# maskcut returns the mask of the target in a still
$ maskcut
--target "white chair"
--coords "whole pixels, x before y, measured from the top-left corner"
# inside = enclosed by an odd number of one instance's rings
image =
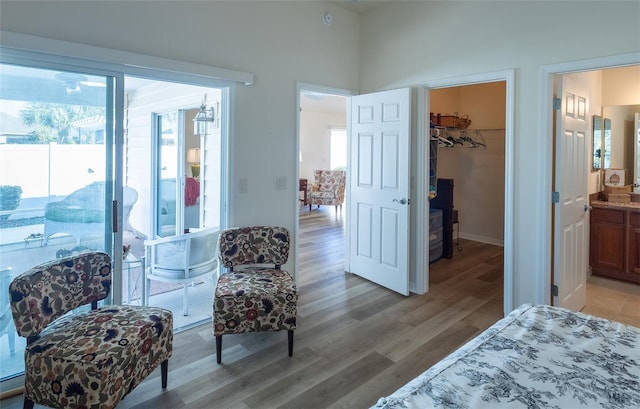
[[[149,290],[150,280],[184,284],[183,307],[183,315],[188,316],[188,286],[196,281],[197,277],[214,272],[218,264],[217,257],[217,243],[219,232],[218,228],[211,228],[189,233],[152,240],[145,240],[146,263],[145,280],[145,305],[148,305]]]

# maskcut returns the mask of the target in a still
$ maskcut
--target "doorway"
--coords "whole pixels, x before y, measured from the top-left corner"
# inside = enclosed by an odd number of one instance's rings
[[[296,217],[296,237],[301,233],[300,225],[302,217],[306,220],[326,220],[333,228],[337,226],[344,231],[346,219],[346,202],[338,206],[324,206],[310,205],[306,199],[308,191],[315,182],[315,170],[339,170],[346,171],[348,164],[348,116],[347,111],[349,94],[347,91],[308,84],[298,84],[298,93],[299,108],[298,117],[298,169],[299,187],[297,191],[298,211]],[[296,251],[296,266],[304,265],[304,260],[300,260],[300,251]],[[314,213],[318,213],[318,217],[314,217]],[[300,239],[296,239],[296,243],[300,243]]]
[[[431,153],[429,172],[429,204],[434,216],[441,215],[438,222],[429,227],[429,281],[437,280],[440,272],[453,259],[477,256],[474,249],[480,244],[504,247],[505,220],[506,106],[506,80],[430,89],[428,95],[428,111],[425,118],[430,124]]]
[[[512,218],[514,203],[513,191],[514,167],[514,89],[515,73],[510,70],[460,78],[429,82],[422,87],[423,96],[418,99],[418,112],[421,117],[419,127],[424,125],[423,132],[427,135],[430,119],[430,112],[438,113],[432,108],[431,91],[436,98],[442,98],[441,114],[453,114],[457,111],[460,116],[468,115],[471,122],[469,129],[486,129],[482,134],[486,145],[501,152],[500,156],[489,155],[485,158],[487,162],[482,168],[494,168],[489,172],[493,176],[467,187],[468,191],[463,194],[472,196],[492,191],[500,196],[498,207],[502,209],[492,216],[491,226],[476,225],[475,230],[464,232],[464,226],[462,235],[474,240],[503,246],[503,267],[504,271],[503,290],[503,310],[505,314],[513,310],[513,225]],[[464,165],[459,169],[454,165],[454,169],[444,170],[459,179],[473,178],[472,167]],[[499,104],[500,109],[494,110],[481,102],[483,87],[495,94],[493,102]],[[468,101],[476,101],[471,105],[459,105],[455,101],[460,99],[460,91],[468,91]],[[428,236],[422,240],[423,253],[422,260],[425,265],[429,259],[428,248]],[[467,212],[466,218],[484,218],[474,209],[473,198],[468,205],[472,210]],[[419,152],[419,163],[428,163],[427,156],[429,146],[425,146]],[[465,153],[450,151],[448,155],[463,155],[473,157],[473,149],[464,149]],[[423,166],[424,182],[428,181],[428,166]],[[427,265],[424,285],[427,292],[429,275]],[[465,223],[464,213],[459,218],[459,227]],[[428,203],[425,208],[417,209],[428,215]],[[425,232],[429,232],[428,222],[422,224]],[[502,225],[502,236],[496,228],[495,224]],[[461,158],[450,158],[450,162],[457,162]],[[465,195],[458,195],[457,203]],[[422,284],[418,276],[417,285]],[[439,172],[438,177],[446,175]],[[462,111],[462,107],[471,112]],[[499,193],[492,189],[500,189]],[[419,266],[420,257],[416,262]],[[422,242],[417,240],[418,246]],[[489,114],[487,109],[494,113]]]
[[[549,81],[554,84],[553,95],[559,97],[560,89],[555,85],[570,80],[584,88],[589,101],[586,123],[588,127],[584,169],[579,176],[583,180],[588,198],[592,198],[604,189],[601,174],[604,165],[599,159],[605,159],[606,167],[627,169],[627,178],[626,185],[634,185],[637,171],[637,160],[634,155],[633,128],[627,132],[624,124],[633,122],[634,113],[640,109],[640,96],[632,90],[637,89],[640,68],[638,64],[625,64],[626,56],[608,58],[610,66],[602,66],[602,61],[572,63],[569,71],[556,72],[555,67],[549,67]],[[586,300],[574,308],[581,310],[585,306],[608,303],[610,309],[616,308],[613,300],[604,301],[597,298],[601,291],[589,291],[589,279],[600,283],[604,280],[591,275],[590,261],[595,250],[591,247],[589,237],[592,227],[589,222],[590,216],[587,212],[585,219],[588,226],[586,243],[576,257],[580,257],[580,261],[572,261],[570,265],[586,265],[579,273],[579,279],[587,282],[579,295],[581,300]],[[565,286],[567,273],[559,260],[562,255],[555,251],[553,245],[558,239],[552,235],[558,224],[555,204],[550,222],[551,236],[550,256],[552,261],[549,283],[562,295],[570,292]],[[556,181],[565,179],[566,174],[555,150],[555,162],[548,164],[564,172],[555,175],[554,186]],[[605,136],[595,129],[603,118],[607,118],[608,123],[616,122],[616,132],[603,126]],[[560,132],[556,131],[551,146],[555,148],[555,141]],[[550,299],[557,306],[560,297],[555,296]],[[560,190],[555,186],[554,191]]]

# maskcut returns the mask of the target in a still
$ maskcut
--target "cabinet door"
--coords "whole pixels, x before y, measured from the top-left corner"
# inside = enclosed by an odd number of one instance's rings
[[[631,211],[629,219],[628,242],[629,243],[628,250],[628,266],[627,271],[630,275],[628,278],[629,281],[640,283],[640,213],[632,212]]]
[[[603,209],[593,209],[591,216],[591,265],[594,273],[599,274],[598,268],[624,271],[625,265],[625,235],[624,214],[622,211]]]

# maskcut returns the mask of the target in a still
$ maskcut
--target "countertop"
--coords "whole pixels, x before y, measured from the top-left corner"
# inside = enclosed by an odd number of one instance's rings
[[[614,208],[623,210],[640,211],[640,202],[621,203],[596,200],[591,201],[591,206],[595,207],[604,208]]]

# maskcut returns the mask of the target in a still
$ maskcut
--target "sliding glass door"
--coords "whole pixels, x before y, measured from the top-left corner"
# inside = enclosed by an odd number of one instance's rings
[[[114,273],[110,303],[163,306],[174,311],[174,332],[210,320],[214,271],[193,283],[189,290],[190,314],[183,318],[181,286],[151,281],[149,292],[145,291],[146,241],[159,237],[159,220],[164,208],[172,221],[162,235],[175,235],[204,228],[220,228],[224,224],[226,159],[226,125],[221,114],[228,105],[229,85],[219,84],[215,87],[196,76],[167,74],[163,71],[147,70],[144,77],[129,76],[123,71],[102,70],[100,63],[2,49],[0,56],[0,283],[0,392],[21,386],[25,340],[17,335],[11,319],[7,287],[12,277],[37,264],[86,250],[102,250],[112,255]],[[210,97],[210,105],[216,107],[216,122],[210,135],[194,135],[193,120],[206,94]],[[165,192],[159,180],[175,178],[174,186]]]
[[[114,240],[112,230],[112,204],[115,197],[114,153],[117,148],[114,137],[115,107],[114,102],[115,80],[113,76],[84,71],[74,71],[51,64],[43,64],[37,67],[4,62],[0,64],[0,216],[0,282],[1,286],[0,327],[0,379],[6,379],[22,373],[25,340],[16,335],[10,312],[7,287],[11,278],[40,263],[88,250],[112,251]]]

